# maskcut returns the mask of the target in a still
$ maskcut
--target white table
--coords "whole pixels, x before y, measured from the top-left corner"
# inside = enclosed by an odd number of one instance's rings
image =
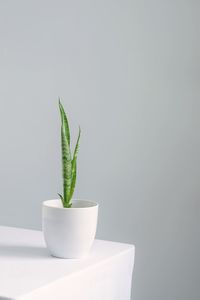
[[[42,233],[43,232],[9,227],[0,227],[0,299],[6,299],[31,300],[35,299],[46,300],[109,300],[130,300],[132,272],[134,263],[134,246],[120,243],[99,240],[95,240],[89,257],[82,259],[61,259],[50,256],[45,246]]]

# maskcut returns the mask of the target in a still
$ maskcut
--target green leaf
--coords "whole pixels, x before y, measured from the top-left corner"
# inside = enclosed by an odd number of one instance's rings
[[[69,141],[69,128],[67,118],[63,108],[60,102],[59,103],[61,118],[61,135],[62,155],[62,160],[63,180],[63,204],[64,206],[68,204],[70,200],[71,187],[72,177],[72,168],[71,155]]]
[[[65,134],[67,137],[68,144],[70,145],[70,132],[68,120],[64,109],[61,103],[60,98],[59,101],[59,106],[61,117],[63,123],[62,125],[64,126]]]
[[[77,166],[76,162],[74,162],[74,165],[72,167],[72,180],[71,187],[70,196],[70,200],[71,200],[73,195],[76,183]]]
[[[79,145],[79,143],[81,131],[80,126],[79,128],[79,132],[75,148],[72,162],[72,180],[71,184],[70,199],[70,201],[73,195],[76,183],[76,179],[77,167],[77,157]]]

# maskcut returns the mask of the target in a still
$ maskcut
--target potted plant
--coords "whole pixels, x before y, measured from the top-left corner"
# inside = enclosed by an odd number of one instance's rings
[[[77,167],[77,158],[80,136],[80,126],[77,140],[72,157],[71,151],[70,138],[70,131],[67,117],[63,107],[59,99],[59,107],[61,119],[61,134],[62,164],[63,186],[63,194],[59,195],[60,199],[48,200],[43,202],[42,217],[42,224],[44,237],[47,247],[52,255],[61,258],[80,258],[86,256],[89,252],[95,237],[97,224],[98,212],[98,204],[91,201],[73,199],[73,195],[76,183]]]

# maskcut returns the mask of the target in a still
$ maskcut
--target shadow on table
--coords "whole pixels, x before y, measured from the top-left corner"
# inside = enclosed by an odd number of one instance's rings
[[[51,257],[50,256],[50,255],[46,248],[44,247],[33,246],[19,245],[12,245],[0,244],[0,258],[3,257],[9,257],[18,258],[16,257],[23,258],[42,259]]]

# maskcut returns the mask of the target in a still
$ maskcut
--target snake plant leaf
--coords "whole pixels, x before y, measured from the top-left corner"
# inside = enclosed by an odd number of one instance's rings
[[[72,205],[72,203],[65,203],[63,198],[61,194],[58,193],[59,196],[62,202],[63,206],[63,207],[68,208],[70,208]]]
[[[61,119],[61,136],[62,158],[62,162],[63,184],[63,196],[59,194],[58,194],[62,202],[63,206],[63,207],[70,208],[72,205],[71,199],[73,195],[75,187],[76,181],[77,156],[79,145],[80,135],[81,131],[79,126],[79,132],[76,144],[73,155],[73,160],[71,156],[70,145],[70,131],[67,117],[64,109],[61,103],[60,98],[59,100],[59,107]]]
[[[71,184],[72,178],[72,166],[71,157],[70,146],[68,142],[69,139],[68,130],[65,129],[68,127],[68,124],[65,112],[63,114],[62,106],[61,107],[60,111],[61,117],[61,135],[62,155],[62,159],[63,179],[63,191],[64,207],[67,207],[69,203],[70,199]]]
[[[59,106],[61,117],[63,120],[63,124],[66,136],[67,136],[67,140],[69,145],[70,145],[70,132],[68,120],[64,109],[61,103],[60,98],[59,101]]]
[[[73,156],[72,163],[72,179],[71,186],[70,199],[70,201],[73,195],[76,183],[76,179],[77,167],[77,157],[79,145],[79,143],[81,131],[80,127],[79,126],[79,131],[77,140]]]
[[[70,196],[70,200],[71,200],[74,193],[74,191],[76,183],[77,166],[76,162],[75,162],[72,168],[73,172],[72,170],[72,180],[71,187]]]

